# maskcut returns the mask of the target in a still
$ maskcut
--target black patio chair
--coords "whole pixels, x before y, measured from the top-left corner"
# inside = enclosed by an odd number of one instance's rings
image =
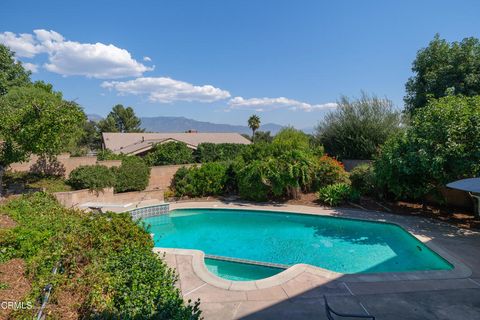
[[[326,314],[328,319],[331,320],[335,320],[335,319],[332,314],[342,318],[353,318],[366,319],[370,319],[375,320],[375,317],[371,315],[367,315],[349,314],[339,313],[333,310],[328,303],[326,296],[324,296],[325,308]]]

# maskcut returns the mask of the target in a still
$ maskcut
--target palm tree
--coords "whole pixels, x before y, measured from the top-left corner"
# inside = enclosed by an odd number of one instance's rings
[[[251,128],[252,132],[252,141],[254,140],[256,131],[260,126],[261,122],[260,117],[256,115],[252,115],[248,120],[248,126]]]

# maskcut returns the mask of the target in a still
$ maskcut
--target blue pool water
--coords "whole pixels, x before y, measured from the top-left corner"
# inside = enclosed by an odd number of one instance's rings
[[[283,271],[284,269],[275,268],[271,267],[227,261],[206,258],[205,263],[209,271],[221,277],[229,280],[240,281],[246,281],[257,280],[270,277]]]
[[[193,249],[202,250],[208,255],[243,259],[290,266],[299,263],[309,264],[337,272],[347,273],[400,272],[426,270],[443,270],[452,269],[452,265],[400,227],[392,224],[331,217],[305,215],[285,212],[281,213],[247,210],[207,209],[183,209],[172,211],[168,214],[144,219],[154,237],[156,247]],[[227,265],[209,267],[213,272],[224,277],[226,272],[214,272],[219,269],[228,270]],[[235,275],[242,275],[241,266],[237,266]],[[245,275],[251,273],[244,270]]]

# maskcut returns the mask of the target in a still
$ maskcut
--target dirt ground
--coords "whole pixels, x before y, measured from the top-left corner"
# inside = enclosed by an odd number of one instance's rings
[[[25,276],[25,262],[21,259],[13,259],[5,263],[0,264],[0,282],[3,289],[0,289],[0,301],[16,301],[20,302],[31,289],[30,284],[28,280]],[[14,310],[8,309],[4,309],[0,308],[0,319],[9,319],[9,314]],[[7,287],[3,288],[3,286],[4,285]]]

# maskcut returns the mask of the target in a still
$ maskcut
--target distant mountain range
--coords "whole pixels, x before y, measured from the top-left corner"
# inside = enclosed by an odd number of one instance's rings
[[[224,124],[220,124],[195,120],[182,117],[173,117],[160,116],[156,117],[141,117],[142,126],[146,131],[155,132],[184,132],[188,130],[196,130],[200,132],[233,132],[251,134],[251,130],[248,126]],[[262,131],[270,131],[272,135],[278,133],[284,126],[272,123],[268,123],[266,124],[262,124],[259,130]],[[87,115],[89,120],[97,122],[104,117],[94,114]]]

